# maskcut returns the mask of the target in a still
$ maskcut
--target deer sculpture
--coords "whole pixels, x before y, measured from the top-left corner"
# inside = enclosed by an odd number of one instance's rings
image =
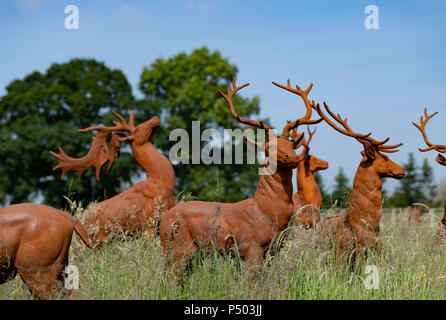
[[[434,151],[440,152],[437,156],[435,160],[441,165],[446,166],[446,159],[441,153],[446,153],[446,145],[436,145],[431,143],[428,138],[425,129],[425,127],[429,120],[437,114],[439,113],[437,112],[432,113],[434,114],[428,115],[426,107],[424,110],[424,117],[420,115],[420,124],[412,122],[414,126],[418,128],[422,135],[427,147],[423,149],[419,148],[420,152],[426,152],[432,150],[436,150]],[[444,230],[446,230],[446,205],[444,209],[444,214],[440,224],[440,227],[442,234],[445,234]]]
[[[60,163],[52,170],[62,169],[61,179],[69,171],[77,171],[80,179],[83,172],[90,167],[96,167],[96,179],[100,181],[99,173],[104,164],[109,161],[108,171],[110,171],[115,159],[115,154],[119,156],[120,142],[129,141],[134,158],[146,173],[146,180],[140,182],[123,192],[111,198],[101,202],[91,204],[85,211],[86,228],[94,244],[103,243],[113,234],[123,231],[131,234],[137,231],[143,232],[153,233],[159,222],[160,215],[175,205],[176,201],[174,193],[175,183],[175,173],[169,160],[152,145],[152,139],[157,129],[160,125],[160,119],[156,116],[138,126],[134,125],[134,114],[132,110],[129,119],[129,123],[120,115],[113,111],[113,113],[121,122],[114,121],[115,127],[95,126],[78,130],[82,132],[97,130],[98,134],[94,137],[90,150],[87,155],[79,159],[69,157],[59,145],[59,154],[49,151]],[[108,135],[112,135],[109,147],[107,143]]]
[[[339,114],[335,115],[324,102],[325,109],[329,116],[324,113],[318,103],[312,106],[324,120],[329,125],[337,131],[347,136],[354,138],[363,145],[362,158],[354,178],[349,206],[345,213],[331,216],[324,219],[321,224],[323,232],[331,236],[335,245],[336,261],[341,262],[340,258],[347,252],[351,252],[353,260],[362,249],[373,248],[379,249],[379,244],[375,247],[379,234],[379,225],[382,214],[381,210],[382,204],[382,183],[381,178],[386,177],[401,179],[405,174],[405,169],[391,160],[385,153],[392,153],[397,152],[402,143],[394,145],[385,145],[390,138],[378,141],[370,137],[371,133],[361,134],[354,132],[347,123],[347,118],[343,119]],[[335,124],[330,117],[339,123],[341,127]]]
[[[413,220],[417,222],[417,223],[421,223],[422,219],[423,209],[424,208],[417,203],[413,203],[412,205],[407,208],[408,213],[409,217],[409,220]]]
[[[78,219],[66,213],[44,205],[25,203],[13,205],[0,209],[0,285],[13,278],[18,274],[34,297],[38,299],[45,299],[68,295],[72,298],[79,298],[75,291],[64,288],[64,280],[63,273],[68,264],[69,252],[73,231],[77,234],[88,247],[93,248],[84,228]]]
[[[314,173],[320,170],[324,170],[328,168],[328,164],[327,162],[309,154],[309,145],[316,130],[311,131],[308,125],[308,139],[303,138],[303,150],[300,156],[301,160],[298,164],[296,171],[297,184],[298,192],[293,195],[294,210],[297,215],[294,219],[292,225],[295,226],[302,226],[306,228],[310,228],[321,221],[319,211],[322,205],[322,195],[315,178]]]
[[[432,113],[434,114],[428,115],[426,107],[424,111],[425,119],[422,115],[420,118],[420,124],[413,122],[412,121],[413,125],[419,129],[422,135],[425,142],[428,147],[423,149],[421,148],[418,149],[422,152],[426,152],[432,150],[436,150],[437,152],[444,153],[446,152],[446,145],[435,145],[430,142],[427,136],[425,129],[425,127],[428,121],[437,114],[439,113],[437,112]],[[436,161],[440,164],[444,166],[446,166],[446,159],[443,155],[439,154],[437,155]]]
[[[162,216],[160,224],[160,234],[162,249],[165,256],[168,268],[174,274],[181,274],[196,248],[214,249],[222,253],[227,252],[232,248],[236,249],[242,259],[258,266],[263,260],[265,252],[273,239],[288,226],[289,221],[294,212],[292,197],[293,193],[292,178],[292,171],[298,164],[300,160],[295,150],[302,145],[303,134],[291,135],[291,131],[300,125],[319,123],[322,119],[310,120],[312,112],[311,105],[307,97],[312,87],[312,83],[305,91],[296,85],[296,89],[292,88],[289,81],[287,87],[272,83],[298,95],[302,98],[306,106],[306,114],[301,118],[287,124],[283,129],[282,134],[274,134],[269,126],[262,121],[249,120],[238,115],[235,110],[232,100],[233,96],[241,89],[246,87],[249,83],[237,87],[235,77],[232,84],[228,86],[227,93],[219,92],[227,103],[234,118],[240,123],[266,130],[267,139],[266,143],[256,142],[246,139],[248,146],[264,151],[267,158],[273,153],[277,153],[277,165],[275,169],[269,161],[265,161],[254,197],[235,203],[227,203],[196,201],[179,203]]]

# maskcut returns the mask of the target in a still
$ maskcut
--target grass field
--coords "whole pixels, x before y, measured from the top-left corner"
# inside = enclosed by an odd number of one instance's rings
[[[85,299],[446,299],[446,246],[441,244],[437,235],[437,224],[432,225],[426,216],[421,224],[409,220],[405,214],[391,218],[390,214],[384,214],[382,221],[382,234],[383,249],[380,255],[367,257],[367,261],[360,261],[351,269],[339,268],[334,262],[333,251],[322,242],[316,230],[292,230],[282,249],[273,256],[268,254],[262,269],[257,271],[250,270],[236,257],[225,257],[214,254],[198,254],[193,263],[193,270],[181,281],[167,278],[161,253],[159,238],[140,237],[135,239],[122,237],[92,251],[74,239],[70,256],[70,263],[78,267],[80,275],[78,293]],[[32,299],[18,276],[16,279],[0,286],[0,299]],[[366,265],[375,265],[379,272],[379,289],[366,289],[364,282]]]

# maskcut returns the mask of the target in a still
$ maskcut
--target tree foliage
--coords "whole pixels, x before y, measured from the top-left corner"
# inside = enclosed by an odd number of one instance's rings
[[[433,173],[427,159],[425,158],[421,167],[417,165],[413,154],[409,152],[408,161],[403,165],[406,171],[404,178],[399,181],[399,185],[395,190],[393,194],[389,199],[385,199],[384,206],[397,207],[406,207],[414,203],[423,203],[430,206],[435,206],[436,186],[433,182]]]
[[[348,206],[349,201],[351,192],[351,188],[349,185],[349,181],[346,175],[345,175],[342,167],[340,167],[338,173],[335,177],[335,185],[333,190],[331,193],[323,195],[323,207],[329,207],[334,205],[339,206],[344,208]]]
[[[201,131],[211,128],[221,131],[225,128],[245,128],[233,118],[225,101],[218,93],[218,88],[226,93],[227,87],[237,73],[237,67],[231,64],[217,51],[211,52],[207,47],[194,50],[189,54],[182,52],[168,59],[158,58],[150,66],[145,67],[141,76],[140,89],[145,94],[145,101],[159,107],[162,126],[154,138],[155,145],[168,155],[170,149],[177,141],[169,141],[169,134],[171,130],[179,128],[186,129],[190,137],[192,137],[192,121],[200,121]],[[179,164],[174,166],[177,180],[177,191],[184,191],[189,192],[200,200],[234,202],[253,195],[259,177],[257,165],[217,164],[206,165],[202,164]],[[239,115],[249,118],[259,114],[259,97],[243,98],[239,93],[234,96],[234,104]],[[207,142],[201,142],[202,149]]]
[[[102,181],[96,184],[93,168],[84,173],[82,181],[78,181],[76,173],[69,173],[63,182],[60,178],[60,171],[51,171],[57,162],[47,151],[56,150],[58,145],[62,146],[66,153],[73,157],[81,157],[87,153],[91,144],[93,133],[78,133],[78,129],[101,123],[112,125],[113,116],[110,111],[114,110],[128,116],[128,110],[135,104],[130,85],[121,71],[108,69],[103,63],[87,59],[75,59],[65,63],[52,65],[45,73],[33,72],[23,79],[11,82],[6,89],[7,93],[0,99],[0,204],[15,203],[33,201],[40,196],[44,198],[43,202],[58,207],[63,206],[65,202],[63,195],[69,195],[73,198],[86,202],[113,195],[119,191],[120,181],[130,181],[130,176],[136,172],[137,166],[129,154],[123,153],[108,178],[105,172],[101,174]]]

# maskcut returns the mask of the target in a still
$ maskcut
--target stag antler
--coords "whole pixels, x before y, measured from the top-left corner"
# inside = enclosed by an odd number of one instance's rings
[[[115,133],[120,141],[126,141],[131,140],[134,138],[133,134],[136,128],[134,124],[134,111],[130,111],[129,122],[128,124],[123,116],[114,111],[111,112],[121,121],[112,121],[115,125],[114,127],[94,126],[77,130],[80,132],[86,132],[94,130],[99,130],[97,131],[102,132]],[[131,134],[129,137],[124,131],[130,132]]]
[[[411,122],[419,129],[423,136],[424,140],[428,147],[423,149],[419,148],[420,151],[425,152],[431,150],[435,150],[441,153],[445,153],[446,151],[446,145],[435,145],[431,143],[430,142],[425,131],[425,127],[428,121],[437,114],[438,114],[438,112],[434,112],[433,114],[429,116],[427,112],[427,108],[425,108],[424,111],[425,118],[424,119],[422,115],[420,118],[420,122],[419,126],[416,122]]]
[[[363,144],[367,142],[371,145],[378,151],[384,152],[391,153],[399,151],[397,148],[404,144],[402,143],[391,145],[383,145],[389,141],[390,137],[387,138],[382,141],[378,141],[370,137],[371,132],[364,134],[360,134],[353,131],[347,123],[347,118],[343,119],[339,114],[335,115],[330,109],[327,104],[323,102],[326,110],[332,118],[336,120],[344,128],[341,128],[334,123],[328,116],[323,113],[319,105],[319,104],[312,106],[324,120],[332,127],[339,132],[354,138]]]
[[[303,150],[302,154],[306,157],[309,153],[309,145],[312,139],[312,138],[316,131],[316,127],[312,132],[310,129],[310,125],[307,125],[308,137],[308,139],[303,138],[302,146],[304,147]],[[298,136],[297,129],[296,127],[295,129],[293,129],[290,135],[290,136],[294,138]]]
[[[131,110],[129,122],[128,124],[123,117],[116,112],[112,111],[115,116],[120,120],[120,122],[114,121],[115,127],[94,126],[77,130],[80,132],[86,132],[94,130],[98,130],[98,134],[93,138],[93,142],[87,155],[81,158],[72,158],[67,155],[59,145],[58,148],[60,153],[58,154],[52,151],[48,152],[59,161],[58,165],[53,168],[53,170],[62,169],[61,179],[63,179],[67,171],[77,171],[79,179],[88,168],[93,167],[96,169],[96,179],[100,182],[100,176],[99,174],[102,167],[109,160],[108,171],[108,175],[115,161],[116,156],[119,157],[120,153],[120,141],[132,140],[134,138],[133,134],[135,129],[134,122],[134,112]],[[111,133],[112,135],[109,147],[107,144],[107,138]],[[129,131],[133,135],[128,136],[124,131]]]
[[[310,126],[308,124],[307,126],[307,130],[309,135],[307,140],[304,138],[303,142],[304,152],[307,156],[309,152],[309,145],[312,139],[312,138],[316,131],[316,129],[315,127],[313,131],[310,130]]]
[[[287,125],[283,128],[282,136],[287,137],[291,136],[290,131],[296,128],[300,125],[305,124],[315,124],[321,122],[322,118],[315,120],[310,120],[312,113],[312,107],[315,103],[313,99],[311,102],[308,99],[308,93],[312,90],[313,83],[311,83],[307,89],[303,90],[296,84],[296,89],[292,88],[290,84],[290,80],[288,78],[287,82],[287,86],[282,85],[277,83],[273,81],[272,83],[277,86],[288,91],[296,94],[300,96],[303,100],[306,106],[306,113],[303,117],[292,122],[288,121]]]
[[[257,121],[247,119],[240,116],[236,113],[233,103],[232,98],[239,90],[249,85],[249,83],[247,83],[238,87],[236,85],[236,77],[234,77],[233,80],[232,85],[233,89],[231,89],[231,85],[229,84],[227,89],[228,93],[224,94],[221,90],[217,90],[223,97],[229,105],[231,113],[236,120],[241,123],[253,126],[253,127],[262,128],[260,129],[270,130],[270,127],[261,120]]]

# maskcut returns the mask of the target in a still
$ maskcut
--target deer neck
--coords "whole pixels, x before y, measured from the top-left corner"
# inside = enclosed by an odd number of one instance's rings
[[[307,204],[313,205],[316,208],[320,208],[322,204],[322,195],[314,177],[314,173],[309,170],[309,164],[304,162],[299,164],[297,168],[297,172],[296,177],[297,181],[298,193],[299,197]]]
[[[138,163],[145,171],[148,178],[159,180],[167,187],[173,192],[175,188],[175,173],[170,161],[149,142],[147,142],[140,144],[133,142],[131,146],[133,154],[135,159]]]
[[[287,227],[289,220],[293,213],[293,206],[292,195],[293,191],[292,180],[292,169],[278,167],[274,173],[268,166],[263,166],[263,174],[260,178],[258,184],[254,197],[257,206],[263,214],[267,215],[270,219],[278,228],[282,230]]]
[[[353,188],[351,194],[350,204],[346,214],[346,220],[356,232],[364,235],[372,234],[377,235],[379,232],[379,223],[381,218],[382,196],[382,184],[381,179],[376,171],[374,170],[373,165],[367,165],[366,161],[362,161],[356,173],[353,183]]]

